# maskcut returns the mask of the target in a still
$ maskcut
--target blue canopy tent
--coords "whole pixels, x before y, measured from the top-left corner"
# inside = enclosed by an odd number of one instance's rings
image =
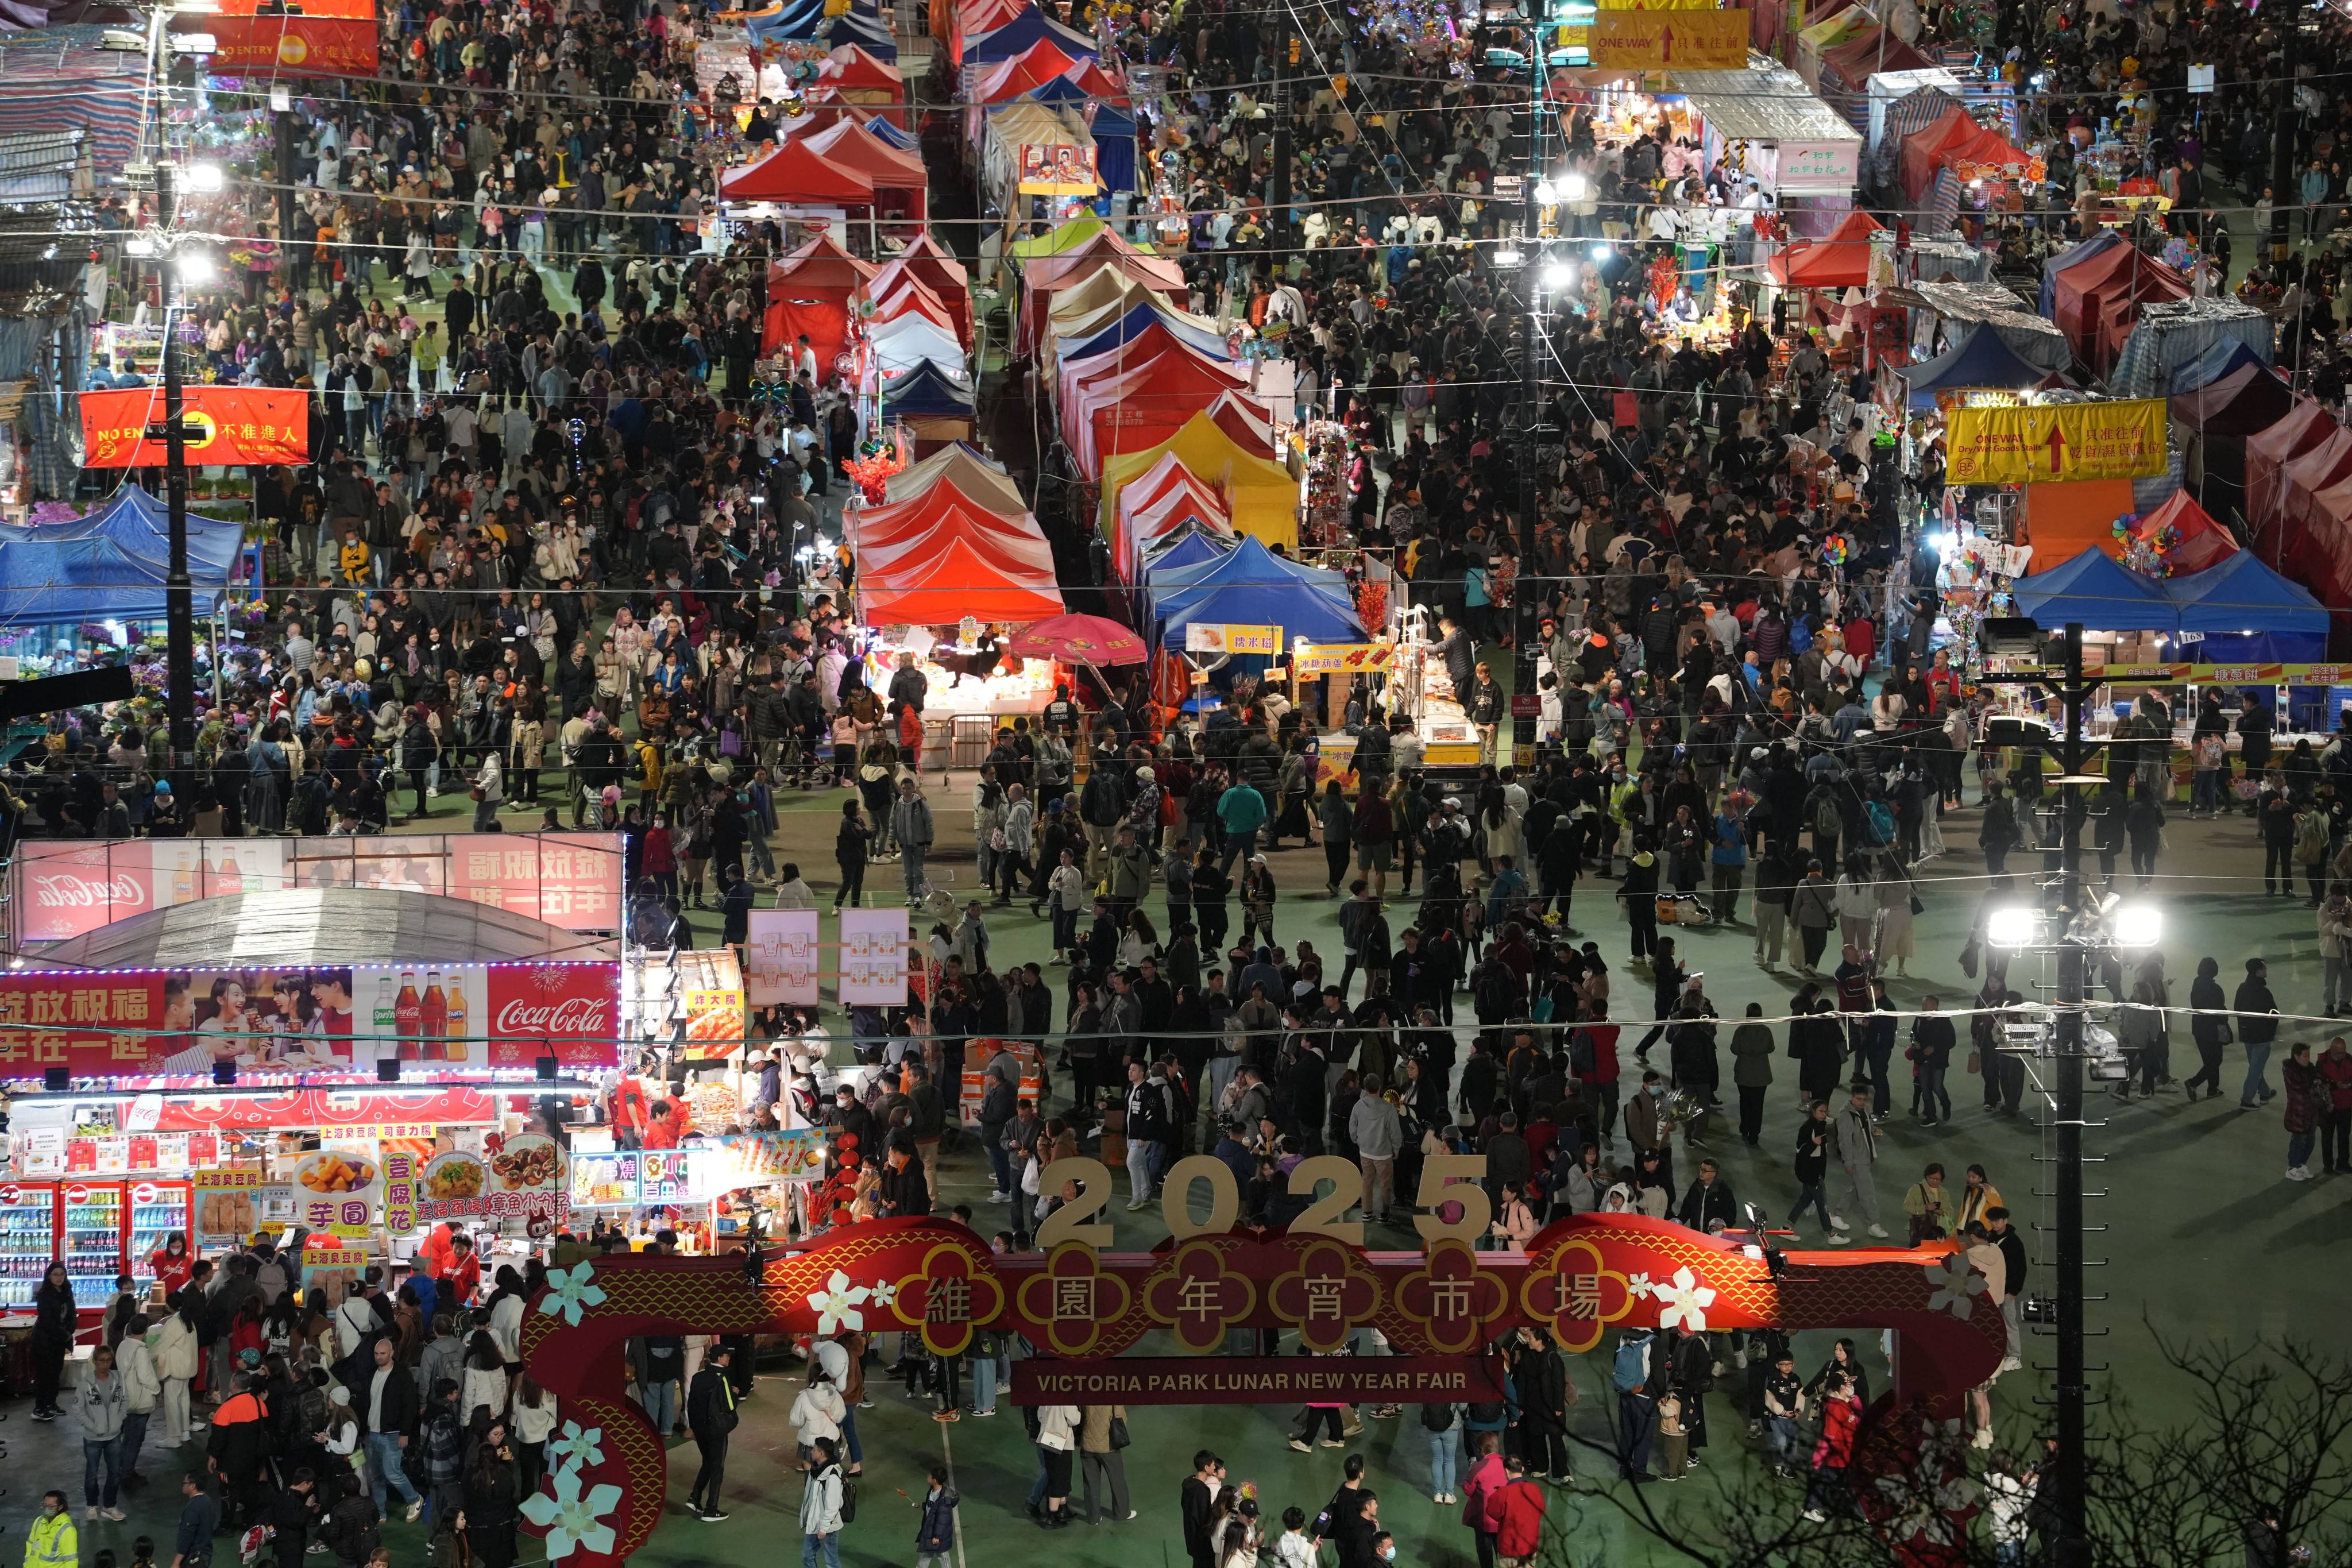
[[[896,64],[898,58],[898,47],[887,25],[873,17],[851,15],[835,18],[819,37],[831,48],[855,44],[886,63]]]
[[[1126,110],[1108,102],[1097,103],[1090,127],[1096,141],[1098,175],[1104,188],[1111,193],[1131,192],[1137,188],[1137,153],[1138,121]]]
[[[963,64],[992,64],[1016,58],[1040,41],[1048,41],[1074,59],[1097,59],[1100,50],[1091,37],[1049,18],[1040,7],[1033,4],[1023,14],[1000,26],[967,39],[962,57]]]
[[[935,418],[971,417],[975,405],[971,384],[926,357],[910,369],[886,381],[880,392],[885,415]]]
[[[2054,320],[2056,274],[2096,256],[2116,245],[2127,242],[2117,230],[2102,228],[2098,233],[2045,261],[2039,298],[2039,313],[2046,320]]]
[[[807,0],[799,4],[788,4],[780,10],[753,16],[746,19],[746,31],[754,43],[803,41],[818,37],[835,18],[828,17],[821,0]],[[878,22],[878,15],[871,0],[853,0],[852,9],[844,17],[857,17]]]
[[[1055,77],[1023,94],[1023,98],[1055,107],[1070,104],[1085,104],[1089,96],[1085,89],[1066,77]]]
[[[2173,374],[2168,394],[2174,395],[2193,392],[2221,381],[2248,364],[2265,365],[2268,362],[2253,347],[2235,337],[2221,340]]]
[[[1282,626],[1286,639],[1326,643],[1370,640],[1356,615],[1341,574],[1315,570],[1274,554],[1255,537],[1244,537],[1231,552],[1201,565],[1149,573],[1145,579],[1161,646],[1175,652],[1183,649],[1186,626],[1194,624],[1272,625]]]
[[[2074,621],[2087,628],[2106,631],[2155,631],[2177,636],[2180,623],[2180,606],[2153,580],[2129,571],[2095,546],[2056,567],[2015,580],[2011,589],[2018,610],[2045,630],[2057,630]]]
[[[919,137],[898,126],[884,116],[877,114],[860,122],[863,129],[891,147],[903,151],[919,152],[920,146]]]
[[[1184,522],[1147,552],[1144,571],[1148,582],[1153,574],[1177,572],[1220,560],[1237,547],[1234,535],[1217,532],[1197,521]]]
[[[1167,316],[1148,303],[1139,303],[1118,321],[1074,343],[1059,347],[1058,357],[1064,363],[1087,358],[1116,349],[1148,331],[1155,322],[1164,324],[1169,332],[1180,342],[1223,362],[1228,357],[1227,338],[1214,332]]]
[[[1908,407],[1916,413],[1934,409],[1937,391],[1969,388],[2003,388],[2020,391],[2037,385],[2046,374],[2020,357],[1998,332],[1979,328],[1943,354],[1901,371],[1908,387]]]
[[[167,512],[164,504],[137,487],[127,487],[99,510],[64,522],[0,526],[0,625],[14,628],[81,624],[85,622],[160,620],[169,612],[164,586],[168,567]],[[217,615],[240,555],[243,525],[191,514],[187,521],[189,564],[195,615]]]
[[[2326,658],[2330,616],[2311,592],[2263,563],[2252,552],[2241,550],[2202,572],[2164,580],[2157,586],[2178,608],[2181,633],[2203,633],[2202,640],[2186,646],[2198,662],[2221,664],[2316,662]]]

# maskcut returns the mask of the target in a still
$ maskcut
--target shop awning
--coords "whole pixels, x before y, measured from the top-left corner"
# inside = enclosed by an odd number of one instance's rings
[[[2090,548],[2052,570],[2035,573],[2012,581],[2012,595],[2020,612],[2046,630],[2061,629],[2069,623],[2079,623],[2087,629],[2114,632],[2133,631],[2178,632],[2179,610],[2152,580],[2131,572],[2101,551]]]
[[[1937,393],[1969,389],[2002,389],[2020,393],[2039,384],[2046,373],[2024,361],[1994,331],[1979,327],[1942,355],[1898,372],[1908,384],[1907,405],[1914,412],[1935,408]]]
[[[1691,110],[1705,121],[1707,127],[1725,141],[1744,140],[1778,143],[1794,142],[1861,142],[1860,133],[1794,72],[1751,53],[1749,69],[1723,71],[1680,71],[1673,73],[1670,83],[1685,94]]]
[[[618,960],[618,944],[465,899],[393,889],[310,888],[211,897],[130,917],[41,950],[41,963],[49,968],[293,967],[367,963]]]

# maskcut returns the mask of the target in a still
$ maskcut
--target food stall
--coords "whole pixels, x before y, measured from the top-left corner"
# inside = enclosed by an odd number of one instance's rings
[[[782,1235],[807,1215],[793,1212],[793,1198],[823,1177],[826,1146],[822,1130],[799,1130],[718,1135],[690,1134],[674,1150],[583,1148],[583,1143],[610,1142],[592,1137],[575,1138],[569,1175],[571,1208],[593,1213],[628,1234],[647,1236],[665,1226],[679,1232],[681,1250],[696,1254],[726,1251],[748,1232],[755,1215],[762,1234]]]

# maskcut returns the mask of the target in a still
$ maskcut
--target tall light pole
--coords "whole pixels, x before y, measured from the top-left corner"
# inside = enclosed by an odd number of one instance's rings
[[[2055,937],[2056,974],[2049,1086],[2054,1148],[2053,1166],[2055,1379],[2053,1393],[2057,1442],[2054,1510],[2058,1524],[2052,1559],[2057,1568],[2083,1568],[2089,1561],[2086,1489],[2087,1413],[2091,1402],[2086,1349],[2084,1132],[2085,1012],[2088,1005],[2088,962],[2093,946],[2122,945],[2098,923],[2107,909],[2091,904],[2083,881],[2080,846],[2081,791],[2107,782],[2086,771],[2092,746],[2083,732],[2084,709],[2098,683],[2084,681],[2082,623],[2070,621],[2060,637],[2047,639],[2031,621],[2008,618],[1985,622],[1979,643],[1990,655],[2059,655],[2056,673],[2065,714],[2064,731],[2054,742],[2014,720],[1989,723],[1985,744],[2053,751],[2061,763],[2058,870],[2048,923]],[[1989,684],[2049,683],[2047,665],[2036,670],[1983,676]],[[2033,945],[2013,941],[1994,945]]]
[[[184,383],[176,346],[181,300],[181,258],[167,255],[161,268],[163,322],[162,363],[164,388],[168,551],[166,584],[167,641],[166,708],[174,786],[185,801],[194,799],[187,770],[193,765],[196,735],[193,657],[193,587],[188,561],[186,506],[187,484]],[[157,164],[159,225],[166,236],[172,231],[176,207],[178,174],[167,160]]]
[[[1519,570],[1514,591],[1513,761],[1523,750],[1531,756],[1539,736],[1540,705],[1537,673],[1539,633],[1538,565],[1538,468],[1543,430],[1539,356],[1546,347],[1544,291],[1548,268],[1539,231],[1539,191],[1549,191],[1542,166],[1547,63],[1539,28],[1530,26],[1528,37],[1530,79],[1528,159],[1521,186],[1521,270],[1523,281],[1520,383],[1520,441],[1517,527]]]

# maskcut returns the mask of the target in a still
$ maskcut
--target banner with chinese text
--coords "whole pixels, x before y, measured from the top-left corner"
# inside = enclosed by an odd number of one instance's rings
[[[1958,407],[1949,412],[1947,438],[1948,483],[2021,483],[2155,477],[2168,472],[2166,402],[2160,398],[2009,407]]]
[[[1620,69],[1740,70],[1746,68],[1750,17],[1746,11],[1710,11],[1601,10],[1596,13],[1590,37],[1591,59],[1595,67]]]
[[[184,392],[184,421],[189,427],[185,458],[194,465],[299,465],[309,463],[309,395],[301,391],[194,385]],[[168,460],[165,441],[147,437],[145,431],[164,419],[164,392],[159,386],[91,391],[80,395],[86,468],[127,468],[162,465]]]
[[[373,1080],[382,1060],[396,1060],[427,1072],[533,1068],[543,1054],[573,1070],[609,1066],[616,1059],[618,964],[582,963],[42,972],[0,973],[0,1079],[40,1078],[50,1068],[64,1068],[74,1079],[182,1075],[202,1081],[219,1066]]]

